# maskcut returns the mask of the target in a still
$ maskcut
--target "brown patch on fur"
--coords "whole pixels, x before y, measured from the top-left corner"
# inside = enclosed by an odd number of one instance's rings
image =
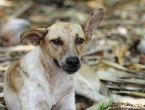
[[[64,26],[64,30],[65,29],[71,32],[72,30],[69,26],[69,24],[68,24]]]
[[[20,60],[18,61],[13,63],[10,67],[8,71],[9,75],[9,78],[7,79],[9,83],[10,88],[14,91],[17,92],[21,89],[19,88],[22,88],[23,84],[23,81],[21,75],[21,74],[26,72],[23,71],[22,73],[20,66]]]
[[[44,72],[49,73],[51,73],[52,72],[48,65],[46,65],[44,61],[40,58],[40,61],[43,67],[44,68],[45,68]],[[51,76],[51,74],[47,74],[49,75],[50,78]],[[47,80],[49,81],[51,80]],[[51,82],[49,82],[49,83],[50,83]]]

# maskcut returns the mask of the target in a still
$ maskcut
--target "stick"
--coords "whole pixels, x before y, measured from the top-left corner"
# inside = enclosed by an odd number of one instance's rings
[[[96,53],[97,52],[109,50],[111,49],[111,46],[105,46],[103,47],[95,48],[88,51],[83,54],[83,56],[84,56]]]
[[[145,93],[138,92],[126,91],[111,91],[114,93],[121,94],[125,94],[134,96],[141,97],[145,98]]]
[[[145,80],[141,79],[125,79],[115,78],[109,77],[99,76],[99,79],[104,81],[108,81],[118,83],[129,83],[130,84],[131,83],[132,84],[145,85]]]
[[[29,2],[25,4],[24,7],[23,7],[16,12],[12,15],[11,14],[10,18],[18,18],[19,17],[30,8],[33,4],[33,2]]]
[[[8,67],[0,67],[0,71],[5,71],[7,68]]]
[[[0,52],[9,52],[7,51],[12,52],[26,51],[30,51],[34,49],[35,47],[32,45],[17,45],[19,46],[6,47],[0,47]]]
[[[100,60],[100,62],[109,66],[113,67],[117,69],[131,73],[135,74],[139,74],[137,72],[133,71],[122,66],[116,63],[105,60]]]

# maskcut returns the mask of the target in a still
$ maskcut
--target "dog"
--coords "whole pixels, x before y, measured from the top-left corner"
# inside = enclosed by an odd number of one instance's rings
[[[100,8],[93,11],[86,20],[85,20],[80,24],[71,23],[65,22],[59,22],[54,24],[47,28],[39,28],[30,30],[24,33],[21,38],[21,42],[25,40],[30,42],[37,47],[21,59],[11,64],[8,68],[5,75],[4,98],[6,105],[9,110],[76,110],[75,105],[75,99],[74,94],[75,92],[81,95],[85,95],[89,98],[97,102],[98,100],[102,99],[102,96],[95,94],[94,90],[99,88],[92,88],[88,85],[91,95],[89,93],[83,92],[79,90],[81,84],[77,83],[85,83],[85,79],[90,75],[81,77],[76,73],[78,70],[83,71],[81,68],[81,57],[85,47],[85,44],[90,40],[93,33],[103,17],[103,9]]]

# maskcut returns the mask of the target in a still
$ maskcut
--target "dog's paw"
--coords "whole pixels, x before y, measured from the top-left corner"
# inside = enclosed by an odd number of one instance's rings
[[[101,105],[103,104],[105,108],[106,107],[107,107],[110,102],[110,99],[106,97],[103,97],[102,100],[99,101],[94,103],[92,106],[84,110],[99,110]]]

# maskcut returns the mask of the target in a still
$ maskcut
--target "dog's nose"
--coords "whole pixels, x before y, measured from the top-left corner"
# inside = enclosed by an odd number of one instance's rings
[[[66,60],[66,64],[67,62],[68,66],[74,68],[72,67],[77,67],[79,64],[80,63],[78,57],[68,57]]]

